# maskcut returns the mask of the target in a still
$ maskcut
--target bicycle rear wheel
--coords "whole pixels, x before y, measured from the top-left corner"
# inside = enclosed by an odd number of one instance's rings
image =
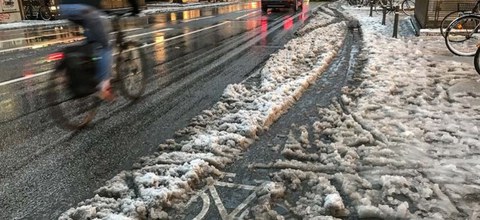
[[[75,97],[73,93],[69,90],[68,83],[68,79],[66,73],[66,69],[59,65],[51,75],[47,95],[47,101],[49,105],[49,113],[54,120],[60,127],[71,130],[75,130],[83,128],[90,123],[96,114],[97,108],[100,104],[100,100],[95,95],[91,95],[80,98]]]
[[[145,89],[146,83],[146,57],[143,49],[139,43],[131,41],[129,41],[122,44],[116,60],[116,65],[117,79],[120,85],[120,90],[123,96],[127,97],[128,99],[133,100],[138,99],[143,93]]]
[[[447,47],[450,51],[456,55],[461,56],[471,56],[475,55],[478,46],[476,46],[480,39],[479,26],[480,28],[480,16],[472,15],[467,15],[456,19],[452,22],[450,24],[445,33],[445,40]]]

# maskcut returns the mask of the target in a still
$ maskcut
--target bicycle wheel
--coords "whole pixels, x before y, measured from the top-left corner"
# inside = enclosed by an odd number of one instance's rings
[[[404,14],[409,16],[412,15],[413,10],[414,12],[415,6],[415,1],[411,0],[404,0],[401,5],[401,8]]]
[[[40,17],[44,20],[50,20],[51,18],[51,14],[47,7],[43,6],[39,8],[39,13]]]
[[[385,8],[389,8],[393,7],[393,5],[392,0],[378,0],[378,5],[379,3],[380,7]]]
[[[477,48],[474,59],[474,65],[476,70],[479,75],[480,73],[480,48]]]
[[[475,54],[480,37],[479,29],[480,25],[480,16],[472,15],[467,15],[456,19],[450,24],[445,33],[445,40],[447,47],[450,51],[456,55],[461,56],[471,56],[475,55]]]
[[[143,93],[145,89],[146,81],[146,59],[145,54],[140,44],[136,42],[129,41],[122,44],[116,60],[116,70],[117,76],[116,80],[118,80],[120,85],[120,90],[122,95],[132,100],[138,99]]]
[[[68,79],[65,68],[60,64],[51,75],[47,95],[47,101],[49,105],[49,113],[56,123],[61,127],[71,130],[75,130],[83,128],[93,119],[96,114],[97,108],[101,102],[95,95],[91,95],[77,99],[69,89],[68,84]]]
[[[451,12],[444,17],[441,22],[440,27],[440,32],[443,37],[445,37],[445,34],[446,30],[452,21],[466,14],[467,12],[468,11],[464,11],[458,10],[460,11],[455,11]]]
[[[32,19],[36,18],[33,14],[33,7],[31,6],[26,6],[25,9],[24,13],[25,15],[25,19],[28,20],[34,20]]]

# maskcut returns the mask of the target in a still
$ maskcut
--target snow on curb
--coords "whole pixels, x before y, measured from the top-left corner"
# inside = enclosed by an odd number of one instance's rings
[[[330,24],[331,16],[320,12],[305,28],[313,25],[319,27],[299,38],[294,39],[287,43],[284,49],[280,50],[269,59],[261,72],[261,82],[256,86],[248,85],[243,83],[230,85],[225,89],[221,100],[212,107],[193,119],[191,125],[178,133],[188,135],[188,139],[178,143],[171,139],[165,144],[161,145],[162,151],[174,151],[167,153],[160,153],[160,155],[143,158],[138,165],[139,169],[123,172],[107,182],[107,185],[96,191],[97,195],[93,198],[80,203],[77,208],[73,208],[61,215],[60,219],[84,219],[88,218],[117,219],[142,219],[146,217],[166,218],[165,208],[171,206],[174,199],[186,199],[191,189],[206,183],[208,177],[214,177],[222,174],[217,168],[221,168],[236,159],[255,139],[259,133],[266,129],[299,98],[306,89],[327,67],[341,46],[346,30],[346,26],[344,22]]]

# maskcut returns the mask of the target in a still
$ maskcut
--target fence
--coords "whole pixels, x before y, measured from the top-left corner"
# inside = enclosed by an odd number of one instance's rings
[[[416,0],[415,7],[415,17],[418,22],[422,28],[435,28],[439,27],[442,20],[447,14],[453,11],[458,10],[467,10],[472,9],[476,2],[476,0]]]

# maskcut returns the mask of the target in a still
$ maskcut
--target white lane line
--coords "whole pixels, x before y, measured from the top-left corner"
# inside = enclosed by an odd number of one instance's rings
[[[234,173],[224,172],[225,176],[225,177],[229,177],[232,178],[236,177],[236,173]]]
[[[219,23],[219,24],[204,28],[194,31],[184,34],[169,38],[163,41],[164,42],[170,41],[175,39],[180,38],[185,36],[190,35],[203,31],[211,29],[225,24],[230,23],[230,21],[224,21],[226,22]],[[36,77],[52,72],[52,69],[51,71],[47,71],[40,73],[27,76],[23,77],[8,81],[2,82],[1,81],[0,86],[2,86],[17,82]],[[153,43],[149,44],[145,44],[140,48],[142,48],[154,45],[159,43]],[[163,42],[158,42],[161,43]]]
[[[155,31],[144,33],[134,35],[130,35],[125,37],[126,39],[133,38],[146,35],[150,35],[154,33],[163,32],[169,31],[174,29],[170,28],[166,28],[164,29],[160,29]]]
[[[239,20],[245,17],[247,17],[254,14],[259,13],[259,11],[254,11],[252,12],[251,12],[242,16],[236,18],[234,19]]]
[[[45,75],[54,71],[50,70],[50,71],[46,71],[39,73],[31,75],[26,76],[24,77],[11,80],[3,82],[0,83],[0,86],[8,85],[9,84],[14,83],[28,79],[40,76]]]
[[[205,16],[207,17],[196,18],[196,19],[183,20],[179,21],[183,23],[187,23],[189,22],[201,20],[211,18],[215,16]]]

